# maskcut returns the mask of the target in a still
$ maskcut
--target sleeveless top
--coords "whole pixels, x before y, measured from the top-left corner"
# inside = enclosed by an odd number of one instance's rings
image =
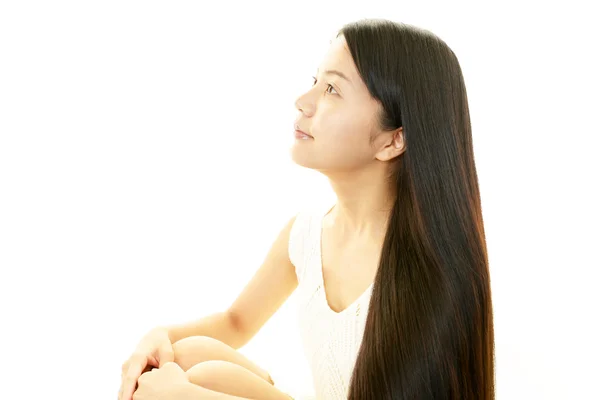
[[[362,341],[369,303],[373,287],[373,283],[350,306],[338,313],[330,308],[324,291],[321,250],[322,228],[323,219],[333,207],[329,206],[325,208],[314,206],[298,213],[290,232],[289,245],[289,257],[295,268],[299,283],[296,290],[298,294],[298,314],[301,339],[305,356],[310,366],[316,398],[327,400],[347,399],[350,380],[358,351]]]

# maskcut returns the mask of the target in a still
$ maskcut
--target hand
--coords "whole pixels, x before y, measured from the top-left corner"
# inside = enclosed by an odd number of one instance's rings
[[[190,383],[185,372],[175,362],[168,362],[158,369],[153,369],[152,371],[144,373],[138,380],[138,387],[133,396],[133,400],[162,400],[179,399],[185,393],[185,389],[189,387]]]
[[[168,332],[165,328],[155,328],[145,335],[140,342],[132,355],[122,366],[122,381],[119,393],[119,400],[132,400],[133,393],[135,390],[138,379],[145,372],[155,368],[159,368],[170,362],[174,362],[174,353],[172,345],[169,339]]]

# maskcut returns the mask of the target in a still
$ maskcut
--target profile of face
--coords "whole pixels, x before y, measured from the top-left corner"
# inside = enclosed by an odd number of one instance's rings
[[[341,35],[331,41],[331,45],[318,69],[314,85],[296,100],[296,106],[300,113],[296,121],[296,128],[313,137],[307,139],[295,138],[290,151],[292,160],[299,165],[324,172],[341,172],[356,171],[392,159],[401,153],[403,147],[401,129],[385,132],[380,130],[378,117],[382,109],[381,103],[371,96],[355,65],[344,37]],[[370,135],[376,135],[375,141],[370,143]]]

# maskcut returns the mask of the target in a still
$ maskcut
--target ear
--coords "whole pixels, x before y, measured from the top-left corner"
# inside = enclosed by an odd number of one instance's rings
[[[381,135],[382,139],[383,137],[381,148],[375,155],[376,158],[381,161],[388,161],[398,156],[403,153],[406,149],[406,144],[404,138],[403,128],[401,127],[391,132],[382,134]]]

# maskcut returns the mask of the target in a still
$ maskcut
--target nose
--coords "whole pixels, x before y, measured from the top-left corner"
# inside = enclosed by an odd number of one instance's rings
[[[303,108],[300,102],[300,100],[302,96],[300,96],[296,99],[295,103],[295,107],[300,111],[303,111]]]
[[[308,93],[302,95],[297,98],[295,102],[295,106],[297,109],[299,111],[306,115],[310,114],[313,111],[310,111],[314,108],[311,106],[309,101],[307,97]]]

